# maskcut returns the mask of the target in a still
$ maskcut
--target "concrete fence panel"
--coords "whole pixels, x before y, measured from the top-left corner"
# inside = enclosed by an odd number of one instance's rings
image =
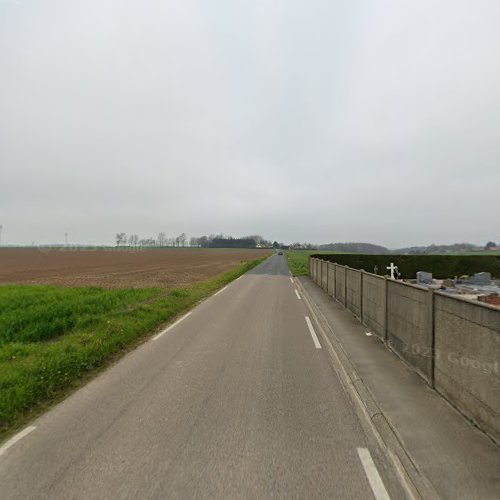
[[[472,303],[466,300],[447,296],[437,291],[434,302],[435,340],[435,365],[434,370],[435,388],[500,443],[500,310],[482,303]]]
[[[335,296],[338,301],[345,304],[345,296],[346,274],[346,268],[343,266],[336,265],[335,270]]]
[[[362,300],[363,320],[367,327],[382,340],[385,340],[385,321],[386,281],[384,277],[368,273],[363,274],[363,287]]]
[[[355,314],[359,319],[361,316],[361,299],[362,275],[361,271],[349,268],[346,268],[346,299],[345,303],[347,308]]]
[[[335,295],[335,264],[329,262],[328,265],[327,269],[328,275],[328,289],[327,291],[330,296],[334,297]]]
[[[401,357],[414,367],[419,374],[427,381],[432,383],[432,377],[433,319],[432,292],[417,286],[391,280],[387,281],[387,341],[389,346]]]
[[[321,262],[321,287],[326,293],[328,286],[328,262],[323,260]]]

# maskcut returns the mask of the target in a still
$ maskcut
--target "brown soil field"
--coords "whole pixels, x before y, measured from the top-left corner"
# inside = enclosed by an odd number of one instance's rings
[[[89,250],[75,249],[1,248],[0,253],[0,284],[18,283],[27,284],[44,284],[68,286],[95,286],[108,288],[149,287],[181,287],[213,277],[247,261],[263,257],[268,254],[270,250],[232,249],[153,249],[133,251],[126,249],[109,249]]]

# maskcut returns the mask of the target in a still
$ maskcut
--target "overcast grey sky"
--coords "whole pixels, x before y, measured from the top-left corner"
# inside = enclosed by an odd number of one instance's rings
[[[63,241],[66,230],[71,241],[112,243],[115,232],[137,233],[144,237],[159,233],[198,235],[217,231],[237,236],[256,233],[285,242],[369,241],[393,247],[417,244],[500,241],[500,1],[475,0],[308,0],[177,0],[0,0],[0,216],[4,244]]]

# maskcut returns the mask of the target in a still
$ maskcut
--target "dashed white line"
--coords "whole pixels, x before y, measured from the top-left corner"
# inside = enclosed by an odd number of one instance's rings
[[[164,330],[153,337],[152,341],[156,340],[169,331],[176,326],[185,319],[192,314],[192,311],[190,311]]]
[[[369,482],[371,488],[376,500],[390,500],[390,498],[385,487],[368,449],[366,448],[359,448],[358,446],[357,451],[362,464]]]
[[[368,336],[372,336],[372,333],[370,332],[365,332],[365,335]]]
[[[294,282],[293,277],[290,277],[290,280],[293,284]]]
[[[295,293],[297,297],[297,299],[301,300],[301,297],[297,289],[295,289]]]
[[[322,348],[321,344],[320,344],[313,326],[309,317],[307,316],[306,315],[305,319],[316,349],[320,349]]]
[[[1,447],[0,448],[0,456],[1,456],[11,447],[20,440],[30,433],[36,429],[36,427],[34,426],[29,426],[14,436],[9,440]]]

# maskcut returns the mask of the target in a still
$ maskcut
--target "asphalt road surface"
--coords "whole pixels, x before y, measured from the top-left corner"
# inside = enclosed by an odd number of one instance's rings
[[[376,450],[371,449],[350,403],[315,332],[315,325],[307,321],[308,312],[291,278],[284,257],[276,255],[195,308],[192,313],[165,332],[151,339],[87,385],[38,419],[6,449],[0,450],[0,499],[65,499],[270,498],[388,498],[384,490],[396,491],[388,465]]]

